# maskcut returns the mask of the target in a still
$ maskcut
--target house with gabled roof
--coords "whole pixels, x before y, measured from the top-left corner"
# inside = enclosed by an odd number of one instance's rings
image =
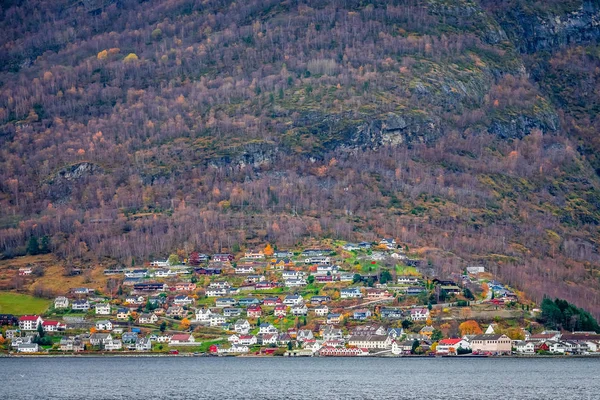
[[[512,340],[503,334],[493,334],[489,335],[483,334],[474,337],[470,342],[473,352],[482,353],[487,353],[510,354],[512,350]]]
[[[296,316],[306,316],[308,312],[308,308],[303,304],[299,304],[301,305],[295,305],[291,307],[291,313]]]
[[[111,308],[110,304],[106,303],[99,303],[95,305],[95,314],[98,315],[110,315],[111,313]]]
[[[465,340],[461,338],[455,338],[453,339],[443,339],[439,341],[436,350],[436,354],[447,355],[456,355],[459,349],[468,350],[472,349],[470,343]]]
[[[272,333],[270,334],[265,334],[261,335],[259,339],[259,343],[265,346],[268,345],[277,345],[278,333]]]
[[[278,297],[268,297],[263,300],[263,305],[266,306],[275,306],[281,304],[282,304],[282,300]]]
[[[355,310],[353,314],[353,319],[358,320],[365,320],[371,317],[372,314],[370,310],[366,309],[358,309],[360,310]]]
[[[252,305],[247,308],[247,313],[248,317],[255,318],[257,318],[261,316],[262,314],[262,308],[258,305]]]
[[[313,310],[316,316],[324,317],[325,316],[329,313],[329,307],[326,305],[320,305],[316,307]]]
[[[362,298],[362,293],[358,287],[353,287],[351,288],[345,288],[340,291],[340,298],[344,299],[353,298]]]
[[[102,346],[104,343],[113,339],[112,335],[109,333],[93,333],[92,335],[91,333],[89,340],[91,345],[94,346]]]
[[[154,313],[143,313],[139,315],[138,319],[138,323],[141,324],[154,324],[158,322],[158,316]]]
[[[337,328],[335,328],[332,326],[327,325],[321,332],[321,335],[324,341],[331,341],[342,340],[343,338],[343,333],[341,329]]]
[[[233,328],[236,333],[241,334],[248,334],[248,331],[249,333],[251,327],[250,323],[246,320],[242,319],[238,319],[234,324]]]
[[[284,298],[283,303],[283,304],[293,306],[291,305],[296,305],[303,304],[304,300],[301,295],[295,294],[293,295],[288,295]]]
[[[152,346],[151,342],[149,338],[142,337],[137,339],[135,346],[136,351],[150,351],[152,347]]]
[[[182,333],[178,334],[173,334],[171,337],[169,341],[169,345],[187,344],[194,343],[195,343],[195,339],[192,334]]]
[[[43,320],[42,326],[44,331],[47,332],[54,332],[61,331],[66,329],[66,324],[64,324],[58,321],[48,320],[44,321]]]
[[[64,309],[69,307],[69,300],[68,298],[63,296],[58,296],[54,301],[54,308],[57,309]]]
[[[380,240],[379,245],[384,247],[389,250],[392,250],[396,248],[397,246],[397,244],[394,238],[382,238],[384,239]]]
[[[287,314],[287,308],[289,307],[283,304],[281,304],[274,307],[274,316],[279,317],[285,317]]]
[[[190,296],[186,295],[179,295],[174,298],[173,303],[176,305],[189,305],[193,303],[194,302],[194,298]]]
[[[43,324],[43,320],[40,316],[36,315],[24,315],[19,318],[19,329],[23,331],[35,331],[38,327],[38,325]]]
[[[228,318],[233,317],[237,317],[241,315],[242,313],[242,309],[238,307],[226,307],[222,309],[223,315]]]
[[[123,346],[122,345],[122,341],[120,340],[115,339],[105,342],[104,346],[104,350],[110,351],[121,350]]]
[[[296,340],[300,342],[303,342],[314,339],[314,335],[312,331],[310,330],[304,329],[300,329],[302,330],[298,330]]]
[[[262,323],[259,327],[259,334],[269,334],[278,333],[278,332],[277,328],[273,325],[268,323]]]
[[[178,306],[171,306],[173,307],[169,307],[166,312],[166,315],[170,317],[182,317],[186,315],[186,312],[182,307]]]
[[[210,320],[210,316],[212,315],[212,311],[210,309],[206,308],[200,308],[195,310],[195,320],[198,322],[205,322]]]
[[[428,319],[430,314],[428,309],[426,308],[412,308],[410,311],[410,319],[413,321],[424,321]]]
[[[394,320],[395,319],[402,319],[404,316],[403,312],[401,308],[389,307],[382,307],[380,311],[380,314],[381,318],[386,319]]]
[[[130,308],[122,307],[117,310],[117,319],[124,320],[128,319],[131,314]]]
[[[88,300],[74,300],[71,306],[72,311],[73,310],[79,311],[83,311],[87,312],[90,308],[90,304]]]
[[[100,331],[109,331],[113,329],[113,325],[111,321],[107,320],[98,320],[100,321],[96,321],[95,326],[96,329]]]
[[[326,323],[329,324],[339,324],[342,322],[343,318],[343,316],[339,313],[331,313],[327,315],[327,319]]]
[[[379,349],[383,349],[390,348],[392,343],[392,339],[387,335],[379,335],[357,336],[353,335],[348,339],[348,344],[355,347],[372,349],[370,348]]]

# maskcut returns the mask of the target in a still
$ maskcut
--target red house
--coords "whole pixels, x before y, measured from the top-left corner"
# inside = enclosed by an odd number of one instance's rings
[[[224,254],[214,254],[212,257],[212,261],[219,262],[229,262],[233,261],[234,257],[232,254],[226,253]]]
[[[275,306],[274,313],[275,316],[280,317],[285,317],[287,314],[287,306],[282,304]]]
[[[263,305],[268,306],[276,306],[282,304],[282,300],[278,297],[274,297],[276,298],[270,298],[264,299],[263,304]]]
[[[247,308],[247,313],[248,317],[258,318],[259,317],[262,315],[262,308],[258,305],[252,305]]]

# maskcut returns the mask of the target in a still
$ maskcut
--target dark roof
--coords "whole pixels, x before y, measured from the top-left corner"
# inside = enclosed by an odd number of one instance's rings
[[[581,334],[575,333],[577,334],[564,334],[561,336],[561,340],[566,341],[575,341],[575,342],[579,341],[600,340],[600,334]]]
[[[482,335],[478,335],[472,338],[472,340],[497,340],[499,339],[504,335],[500,334],[480,334]]]

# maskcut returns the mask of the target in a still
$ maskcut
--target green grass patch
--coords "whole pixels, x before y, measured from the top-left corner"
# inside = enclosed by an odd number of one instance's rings
[[[402,276],[419,276],[421,275],[417,270],[415,267],[399,265],[396,266],[396,271],[397,275]]]
[[[20,315],[31,314],[40,314],[46,311],[51,304],[50,300],[34,297],[29,295],[6,292],[0,292],[0,313]]]

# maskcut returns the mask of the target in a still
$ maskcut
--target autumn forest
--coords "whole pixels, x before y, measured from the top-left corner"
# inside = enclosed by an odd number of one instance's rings
[[[311,239],[375,240],[387,235],[420,252],[440,277],[480,264],[536,301],[546,296],[563,298],[600,316],[600,256],[598,252],[600,205],[598,109],[600,102],[600,30],[586,22],[600,13],[597,2],[520,1],[420,0],[369,1],[349,0],[250,0],[243,2],[219,0],[9,0],[0,5],[0,255],[9,259],[26,253],[32,237],[65,262],[85,266],[95,263],[131,265],[178,251],[231,251],[267,241],[283,249]],[[558,14],[565,25],[554,26]]]

